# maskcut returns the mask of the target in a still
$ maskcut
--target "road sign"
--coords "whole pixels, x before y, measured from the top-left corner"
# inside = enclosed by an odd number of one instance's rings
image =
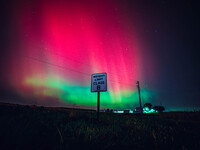
[[[99,73],[97,74],[92,74],[91,81],[91,92],[102,92],[107,91],[107,73]]]

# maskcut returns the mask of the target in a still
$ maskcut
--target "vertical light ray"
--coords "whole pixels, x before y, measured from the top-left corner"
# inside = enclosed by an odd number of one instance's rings
[[[67,104],[72,104],[88,106],[92,106],[96,105],[96,94],[90,92],[90,77],[91,73],[108,72],[108,93],[102,93],[101,100],[103,107],[112,108],[122,108],[131,107],[138,101],[134,82],[143,78],[141,73],[142,67],[140,63],[141,54],[139,46],[134,35],[134,28],[132,33],[127,32],[126,28],[128,23],[125,19],[119,17],[118,12],[116,12],[115,7],[119,7],[116,3],[104,2],[99,5],[95,2],[85,3],[81,1],[78,3],[74,2],[54,1],[42,2],[36,1],[33,8],[32,3],[28,2],[24,4],[19,3],[16,8],[19,9],[15,15],[16,19],[17,29],[21,34],[19,40],[17,59],[15,55],[11,55],[12,60],[10,64],[11,83],[16,91],[26,97],[34,96],[37,98],[44,99],[48,104],[48,98],[54,98]],[[146,90],[146,100],[151,95],[150,91]]]

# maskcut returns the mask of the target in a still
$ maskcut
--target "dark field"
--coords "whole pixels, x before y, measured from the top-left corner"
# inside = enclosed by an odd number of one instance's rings
[[[30,106],[0,104],[0,150],[10,149],[15,150],[43,150],[56,149],[60,150],[67,149],[92,149],[96,150],[117,149],[171,149],[175,150],[182,149],[200,149],[200,112],[174,112],[155,114],[145,114],[141,115],[131,114],[123,114],[101,113],[100,116],[100,122],[97,122],[96,117],[96,113],[93,111],[75,110],[71,109],[55,108],[50,108]]]

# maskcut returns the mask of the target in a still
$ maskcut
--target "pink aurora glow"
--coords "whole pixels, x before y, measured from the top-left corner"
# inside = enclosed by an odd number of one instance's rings
[[[129,22],[124,18],[120,17],[119,12],[116,8],[117,4],[109,2],[98,2],[84,3],[80,1],[71,2],[67,1],[51,1],[45,2],[38,1],[33,4],[29,2],[19,3],[16,10],[15,17],[16,28],[19,34],[19,39],[17,44],[12,47],[16,49],[17,53],[10,56],[12,60],[10,64],[10,76],[13,76],[10,82],[14,88],[23,95],[33,95],[50,87],[45,83],[40,85],[27,83],[27,79],[36,78],[35,82],[45,81],[49,76],[55,83],[65,81],[70,83],[72,85],[76,85],[82,87],[90,87],[90,76],[92,73],[107,72],[109,92],[113,94],[117,94],[123,91],[132,91],[136,90],[134,86],[136,80],[142,80],[143,78],[141,70],[141,57],[140,48],[138,44],[137,39],[134,35],[134,29],[131,30],[127,29]],[[45,96],[42,91],[39,96]],[[19,55],[18,59],[16,59],[16,55]],[[55,92],[59,93],[60,89]],[[112,100],[114,97],[110,96]]]

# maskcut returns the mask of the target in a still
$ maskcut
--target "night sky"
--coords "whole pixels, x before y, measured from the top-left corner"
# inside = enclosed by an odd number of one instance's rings
[[[0,11],[0,52],[0,101],[12,103],[41,105],[48,106],[63,106],[77,108],[85,108],[96,109],[97,93],[90,93],[91,74],[96,73],[107,72],[108,80],[108,92],[101,92],[101,108],[124,109],[132,109],[139,105],[136,81],[140,81],[141,90],[142,104],[149,102],[155,105],[163,105],[168,111],[173,110],[196,110],[200,109],[199,91],[200,79],[199,54],[200,44],[200,6],[198,1],[156,0],[150,1],[116,0],[23,0],[9,1],[5,0],[1,0]]]

